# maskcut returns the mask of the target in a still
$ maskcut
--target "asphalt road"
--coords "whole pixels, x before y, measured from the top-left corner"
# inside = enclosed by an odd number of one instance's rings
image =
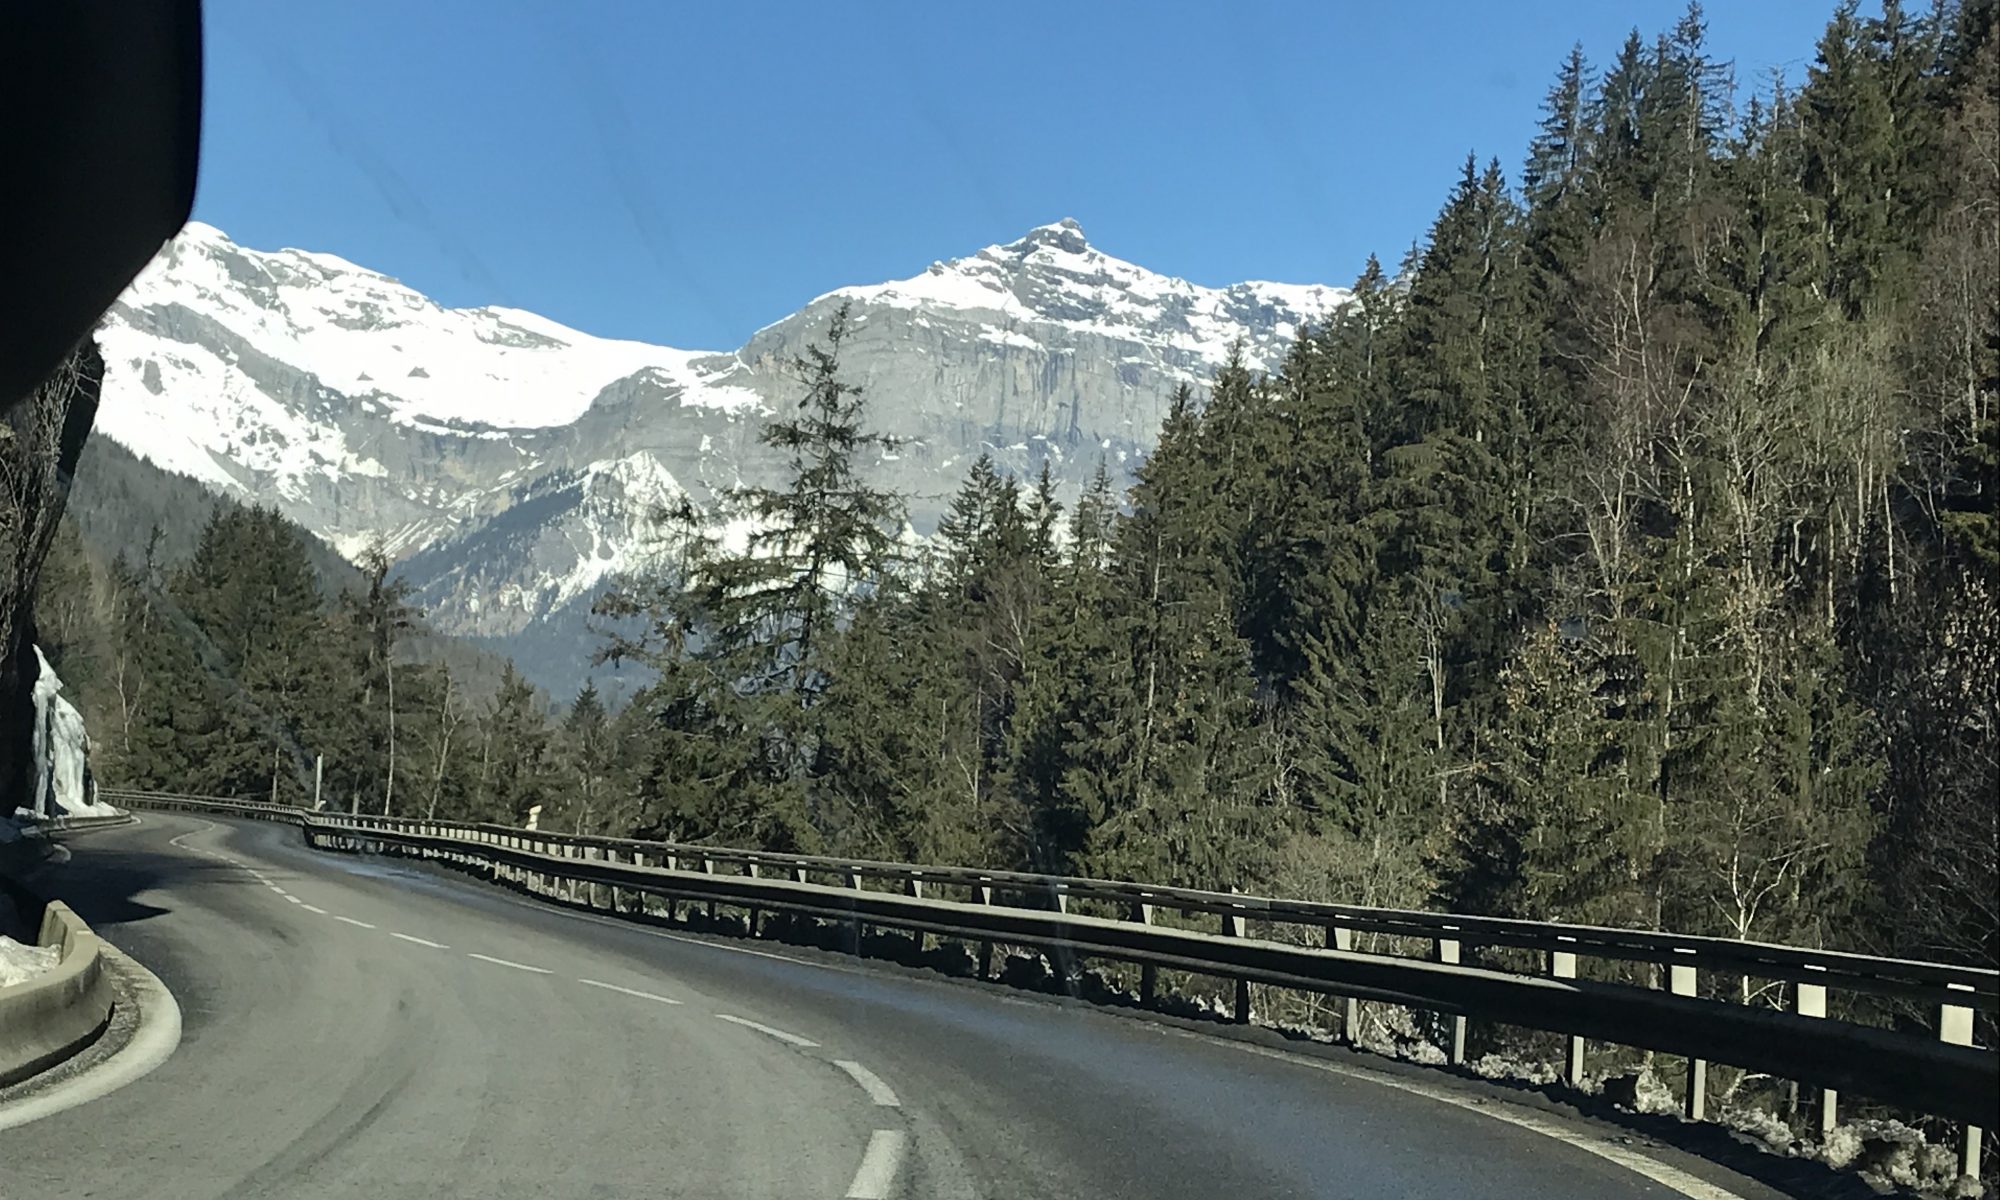
[[[57,889],[97,930],[157,973],[177,997],[185,1024],[181,1047],[151,1075],[113,1094],[0,1136],[0,1196],[6,1200],[387,1197],[1091,1198],[1518,1197],[1768,1197],[1760,1186],[1681,1157],[1677,1167],[1721,1186],[1651,1179],[1588,1149],[1632,1141],[1592,1122],[1536,1115],[1557,1137],[1496,1118],[1490,1101],[1453,1103],[1360,1070],[1336,1069],[1107,1013],[777,946],[697,938],[561,910],[421,865],[308,851],[288,827],[147,813],[139,826],[81,837]]]

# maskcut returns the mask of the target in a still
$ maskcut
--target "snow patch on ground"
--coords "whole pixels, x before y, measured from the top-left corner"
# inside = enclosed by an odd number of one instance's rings
[[[39,975],[54,969],[59,963],[60,947],[26,945],[6,936],[0,936],[0,988],[23,983]]]

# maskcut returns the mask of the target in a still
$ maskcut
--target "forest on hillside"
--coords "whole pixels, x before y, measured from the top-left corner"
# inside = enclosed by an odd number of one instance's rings
[[[611,658],[645,663],[657,679],[616,714],[586,690],[557,715],[515,675],[486,697],[399,649],[422,623],[379,556],[350,587],[318,579],[302,534],[272,512],[220,507],[184,560],[91,552],[67,529],[45,575],[37,614],[45,645],[86,712],[106,784],[303,800],[321,754],[329,805],[518,822],[536,804],[545,828],[1043,870],[1334,900],[1618,924],[2000,964],[1995,796],[2000,796],[2000,234],[2000,49],[1994,0],[1910,10],[1887,0],[1878,16],[1837,9],[1802,80],[1741,80],[1707,48],[1701,11],[1592,65],[1580,48],[1559,66],[1525,164],[1469,159],[1424,241],[1392,269],[1370,260],[1345,310],[1301,335],[1276,373],[1227,367],[1199,394],[1185,388],[1128,489],[1103,470],[1078,499],[975,463],[935,536],[915,553],[892,538],[902,507],[862,472],[877,446],[862,393],[840,374],[841,319],[798,366],[800,402],[764,430],[791,477],[728,498],[757,531],[746,548],[709,541],[714,513],[660,513],[657,572],[603,599]]]

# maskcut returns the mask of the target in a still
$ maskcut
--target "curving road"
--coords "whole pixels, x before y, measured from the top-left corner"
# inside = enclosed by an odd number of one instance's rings
[[[148,813],[139,826],[79,838],[59,890],[92,925],[163,978],[184,1010],[181,1048],[152,1074],[111,1095],[0,1136],[0,1196],[25,1198],[620,1197],[1030,1198],[1311,1197],[1770,1197],[1761,1186],[1670,1151],[1637,1160],[1621,1131],[1490,1101],[1450,1082],[1315,1062],[1088,1009],[819,955],[687,936],[554,909],[420,865],[309,852],[289,828]]]

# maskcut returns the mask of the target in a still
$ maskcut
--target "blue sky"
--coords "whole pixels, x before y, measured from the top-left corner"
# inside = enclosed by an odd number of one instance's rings
[[[208,0],[206,142],[196,214],[249,246],[326,250],[395,276],[449,305],[513,304],[602,335],[723,349],[834,286],[900,277],[1070,215],[1103,251],[1208,285],[1253,278],[1346,284],[1372,250],[1392,264],[1429,223],[1468,149],[1516,168],[1557,65],[1575,40],[1601,66],[1635,25],[1649,36],[1680,16],[1683,0],[1437,0],[1390,3],[864,3],[678,3],[650,0]],[[1711,4],[1710,44],[1748,83],[1776,65],[1802,77],[1832,0]]]

